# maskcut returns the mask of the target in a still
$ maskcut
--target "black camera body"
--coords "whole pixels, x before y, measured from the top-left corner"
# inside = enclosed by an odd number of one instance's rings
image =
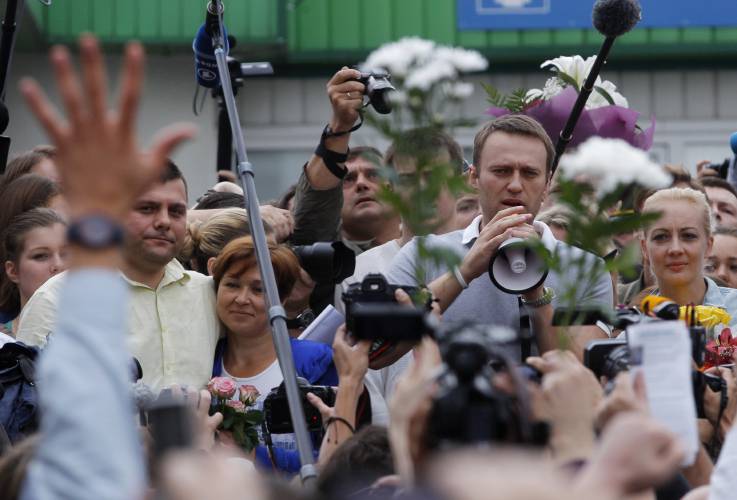
[[[506,329],[479,325],[467,324],[454,329],[444,330],[438,336],[445,370],[438,380],[438,390],[434,398],[426,433],[426,443],[429,448],[436,449],[449,445],[503,443],[543,444],[547,441],[548,429],[544,424],[531,422],[529,412],[525,410],[527,394],[524,388],[527,381],[539,381],[540,374],[530,366],[515,367],[503,348],[510,342]],[[508,394],[494,387],[492,380],[497,373],[510,373],[517,386],[517,395]]]
[[[606,340],[596,340],[589,343],[584,352],[584,365],[593,371],[597,378],[604,377],[608,380],[608,388],[613,388],[613,381],[620,372],[629,370],[630,360],[632,353],[624,339],[608,339]],[[698,418],[705,418],[704,405],[704,392],[707,387],[714,392],[721,392],[726,395],[727,386],[725,380],[717,376],[694,370],[692,372],[693,392]],[[693,327],[692,330],[702,327]]]
[[[302,245],[292,246],[292,250],[298,258],[300,265],[316,283],[340,283],[345,279],[353,274],[355,270],[355,253],[339,240],[334,242],[318,242],[311,245]]]
[[[429,327],[426,323],[425,316],[428,309],[401,306],[396,302],[395,293],[397,289],[402,289],[411,296],[415,296],[419,292],[417,287],[390,285],[382,274],[368,274],[361,283],[352,284],[342,295],[346,312],[346,325],[349,332],[357,339],[403,341],[417,341],[428,331]]]
[[[392,109],[392,103],[390,97],[390,93],[396,90],[391,83],[391,77],[388,73],[372,72],[361,72],[361,76],[357,80],[365,86],[364,94],[368,97],[370,103],[379,114],[389,114]]]
[[[271,434],[288,434],[294,432],[284,382],[277,387],[271,390],[264,401],[264,421],[267,432]],[[317,396],[328,406],[334,406],[336,394],[334,388],[327,386],[312,386],[303,378],[297,379],[308,430],[312,432],[322,432],[323,426],[321,414],[307,399],[307,393],[312,393]]]
[[[705,166],[705,168],[716,171],[718,177],[723,179],[727,179],[730,163],[730,159],[726,159],[720,163],[711,163]]]

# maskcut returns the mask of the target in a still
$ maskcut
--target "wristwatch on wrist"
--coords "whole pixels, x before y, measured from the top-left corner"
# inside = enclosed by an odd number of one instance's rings
[[[287,319],[286,324],[288,329],[298,329],[302,330],[306,328],[316,317],[313,311],[309,308],[308,308],[294,318]]]
[[[67,232],[67,236],[69,243],[77,245],[84,248],[98,250],[117,247],[123,243],[123,230],[117,222],[107,216],[101,215],[87,215],[73,221],[69,226]]]
[[[546,287],[544,287],[542,296],[537,299],[528,301],[522,297],[521,299],[523,304],[528,307],[533,308],[537,308],[542,307],[546,305],[551,304],[556,295],[554,289]]]

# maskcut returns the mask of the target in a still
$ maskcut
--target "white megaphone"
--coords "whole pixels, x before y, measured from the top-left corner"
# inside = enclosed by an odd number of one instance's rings
[[[489,263],[489,275],[495,286],[506,293],[518,295],[531,291],[540,286],[545,280],[548,274],[548,269],[543,258],[534,249],[527,240],[519,238],[510,238],[501,244]]]

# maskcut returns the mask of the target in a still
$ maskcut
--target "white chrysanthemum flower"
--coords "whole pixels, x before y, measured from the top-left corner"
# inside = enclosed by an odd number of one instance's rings
[[[651,160],[646,152],[632,146],[622,139],[614,139],[598,137],[592,137],[578,147],[576,151],[565,155],[561,160],[560,172],[563,177],[570,180],[581,178],[589,179],[596,187],[598,199],[612,192],[620,185],[636,183],[642,187],[656,189],[667,187],[672,181],[671,176],[663,170],[661,166]]]
[[[468,50],[458,47],[438,46],[434,52],[433,57],[445,60],[451,63],[460,73],[482,71],[488,68],[488,62],[479,52],[472,50]]]
[[[445,95],[452,99],[465,99],[469,97],[473,94],[474,90],[474,86],[472,83],[464,82],[446,82],[442,88]]]
[[[406,76],[411,69],[413,65],[422,64],[433,52],[435,48],[434,42],[416,37],[406,37],[395,42],[387,43],[370,53],[363,66],[368,69],[373,70],[383,69],[389,72],[394,76],[402,78]]]
[[[406,92],[400,89],[388,93],[389,98],[393,104],[399,105],[407,103],[408,99],[408,96]]]
[[[446,60],[433,58],[429,60],[422,66],[409,72],[404,82],[406,89],[418,89],[424,91],[428,91],[434,85],[444,80],[453,79],[457,77],[457,72],[453,64]]]

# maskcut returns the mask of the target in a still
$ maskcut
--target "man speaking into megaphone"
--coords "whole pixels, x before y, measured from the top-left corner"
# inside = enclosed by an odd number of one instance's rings
[[[546,271],[534,253],[524,248],[524,242],[533,238],[540,239],[546,248],[578,260],[583,251],[556,240],[549,228],[535,219],[549,189],[554,151],[553,144],[542,126],[535,119],[522,115],[508,115],[486,123],[475,135],[470,180],[477,190],[482,213],[465,229],[441,235],[430,235],[426,243],[430,246],[453,250],[462,258],[460,265],[450,270],[443,264],[418,261],[416,242],[407,244],[394,259],[388,277],[391,283],[417,286],[418,265],[423,269],[427,284],[439,302],[445,324],[467,321],[506,326],[519,332],[521,316],[529,315],[537,351],[542,352],[559,347],[552,322],[553,312],[557,302],[555,291],[569,288],[571,281],[579,279],[574,268],[560,273]],[[587,282],[576,284],[578,305],[596,305],[611,308],[613,301],[612,279],[604,272],[593,272],[595,256],[590,255],[592,266]],[[588,341],[595,338],[607,338],[605,332],[597,327],[576,327],[569,330],[574,351],[580,355]]]

